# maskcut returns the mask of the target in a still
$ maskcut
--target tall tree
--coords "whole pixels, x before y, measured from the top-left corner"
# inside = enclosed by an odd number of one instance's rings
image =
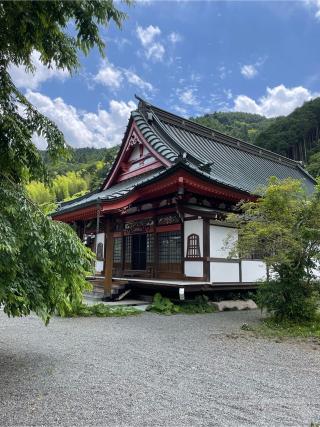
[[[27,315],[33,310],[47,322],[55,309],[70,304],[81,297],[85,284],[84,273],[91,268],[92,256],[82,244],[70,227],[54,222],[47,218],[30,203],[24,191],[22,184],[29,180],[46,181],[47,175],[41,156],[32,140],[34,134],[46,138],[48,155],[54,158],[68,154],[68,148],[63,136],[55,124],[36,110],[13,83],[9,71],[11,65],[22,66],[33,72],[32,53],[36,50],[40,55],[40,60],[49,68],[53,66],[74,73],[79,66],[78,52],[88,53],[92,48],[97,47],[103,56],[105,46],[99,30],[101,26],[107,27],[111,21],[120,27],[125,17],[124,13],[117,9],[113,0],[90,0],[62,1],[54,0],[49,2],[33,1],[0,1],[0,188],[1,201],[0,214],[1,233],[0,238],[0,301],[8,315]]]
[[[279,180],[273,177],[270,181],[268,186],[261,191],[262,195],[257,201],[246,202],[241,205],[242,214],[231,214],[229,218],[239,226],[239,237],[236,250],[241,256],[247,257],[256,252],[266,263],[272,273],[265,283],[259,285],[258,294],[261,307],[265,307],[277,317],[281,319],[286,318],[294,320],[301,319],[309,319],[315,316],[318,303],[319,293],[319,281],[318,281],[320,254],[320,184],[315,189],[312,195],[307,194],[301,181],[291,179]]]

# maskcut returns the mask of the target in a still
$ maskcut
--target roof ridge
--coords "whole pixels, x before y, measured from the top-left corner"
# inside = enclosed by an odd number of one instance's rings
[[[264,157],[270,160],[276,161],[279,163],[290,165],[292,167],[297,167],[300,163],[287,157],[266,149],[232,136],[223,133],[211,128],[192,121],[192,120],[184,118],[175,114],[162,109],[149,103],[141,98],[136,96],[139,101],[138,109],[141,113],[145,108],[150,109],[157,115],[158,114],[166,121],[171,122],[171,124],[180,126],[182,125],[185,130],[199,134],[197,130],[203,130],[204,135],[203,136],[208,138],[233,147],[234,148],[244,151],[248,151],[255,155]]]

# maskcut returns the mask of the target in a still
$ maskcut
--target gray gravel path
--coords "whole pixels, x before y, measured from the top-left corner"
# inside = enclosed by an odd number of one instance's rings
[[[262,425],[271,426],[309,426],[311,421],[320,421],[320,346],[296,342],[281,342],[254,338],[245,333],[238,335],[241,323],[255,321],[259,316],[259,311],[247,312],[230,312],[191,316],[181,315],[167,317],[149,313],[134,318],[105,318],[54,319],[46,329],[37,318],[9,319],[0,311],[0,426],[52,426],[222,426]]]

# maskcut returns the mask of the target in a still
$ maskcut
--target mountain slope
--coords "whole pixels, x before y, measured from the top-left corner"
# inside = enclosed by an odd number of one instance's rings
[[[213,113],[198,117],[191,118],[192,121],[211,128],[221,132],[248,142],[254,143],[258,134],[269,126],[275,119],[269,119],[261,115],[239,112],[215,112]]]
[[[301,161],[312,175],[316,176],[320,176],[320,98],[306,102],[303,106],[296,109],[289,115],[270,119],[254,114],[229,112],[208,114],[201,117],[191,118],[196,122],[246,141],[293,159],[297,161]]]
[[[316,99],[306,102],[302,107],[298,108],[286,117],[279,117],[274,120],[272,124],[262,131],[257,136],[255,143],[260,146],[284,155],[298,161],[302,161],[306,166],[310,173],[316,176],[320,174],[320,97]]]

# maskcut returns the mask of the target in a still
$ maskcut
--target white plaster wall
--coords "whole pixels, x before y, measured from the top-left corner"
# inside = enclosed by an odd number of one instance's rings
[[[238,237],[238,230],[235,228],[225,227],[213,225],[210,225],[210,257],[219,258],[228,258],[231,249],[233,245],[237,241]],[[226,241],[230,236],[231,240],[228,243],[228,247],[226,247]]]
[[[199,235],[200,251],[200,256],[203,257],[203,220],[202,219],[198,219],[194,220],[184,221],[184,245],[185,257],[187,253],[187,240],[189,235],[194,233],[195,234]]]
[[[103,243],[103,247],[105,244],[105,233],[98,233],[96,237],[96,248],[98,244],[99,243]],[[102,261],[96,261],[95,264],[95,270],[97,273],[101,273],[103,270],[104,266],[104,262]]]
[[[136,144],[129,158],[129,161],[135,160],[139,158],[140,156],[140,149],[139,144]]]
[[[234,282],[239,282],[239,263],[223,262],[210,262],[210,276],[211,282],[215,283]]]
[[[267,274],[266,273],[266,266],[264,262],[259,260],[243,260],[242,262],[241,260],[242,276],[242,282],[255,282],[257,281],[266,279]]]
[[[140,147],[138,143],[134,148],[129,158],[129,162],[130,161],[138,160],[140,157]],[[131,165],[128,171],[129,172],[139,169],[141,167],[140,162],[134,163],[136,164]],[[144,160],[143,166],[149,165],[155,161],[155,158],[152,156]],[[149,154],[149,150],[144,146],[142,155],[145,156],[148,154]]]
[[[203,262],[201,261],[185,261],[185,265],[184,269],[185,271],[185,275],[189,277],[203,277]]]
[[[132,171],[140,169],[140,168],[148,165],[153,163],[156,160],[152,157],[150,157],[148,158],[143,160],[143,165],[140,164],[140,162],[137,162],[130,166],[128,172],[132,172]]]
[[[96,261],[95,268],[96,273],[99,273],[103,272],[104,264],[104,262],[102,261]]]

